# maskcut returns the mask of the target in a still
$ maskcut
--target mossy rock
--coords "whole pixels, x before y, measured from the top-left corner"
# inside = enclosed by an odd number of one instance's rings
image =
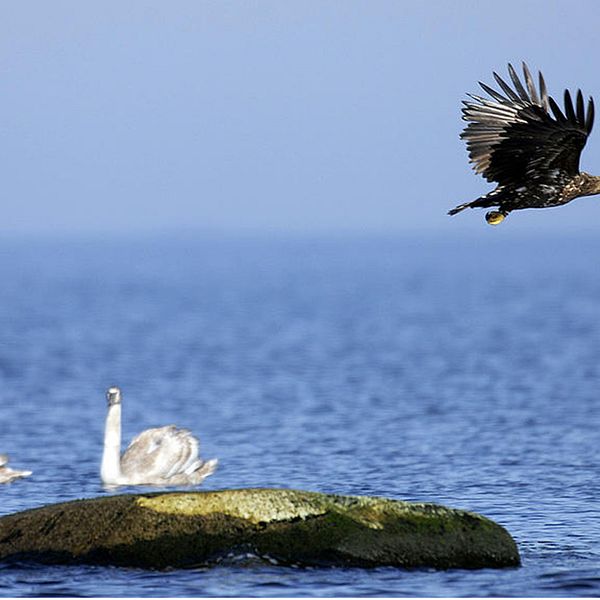
[[[282,489],[240,489],[209,492],[181,492],[117,495],[50,505],[0,518],[0,560],[23,559],[49,563],[84,563],[152,568],[187,567],[213,563],[230,554],[251,552],[287,564],[309,565],[380,566],[455,568],[509,567],[519,565],[520,560],[516,544],[504,528],[476,514],[432,504],[410,503],[375,497],[343,496]]]

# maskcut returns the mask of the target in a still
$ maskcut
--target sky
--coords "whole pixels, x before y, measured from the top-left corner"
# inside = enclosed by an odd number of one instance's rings
[[[447,209],[486,193],[492,187],[471,170],[463,142],[458,137],[463,126],[460,110],[466,91],[478,92],[477,81],[492,82],[492,70],[506,75],[506,63],[526,60],[532,70],[542,69],[551,94],[561,99],[565,86],[600,98],[597,39],[600,22],[600,3],[594,1],[496,1],[268,0],[143,0],[0,0],[0,154],[1,192],[0,235],[56,235],[185,231],[315,233],[437,233],[486,227],[482,211],[468,211],[450,219]],[[600,197],[578,200],[564,208],[514,213],[500,226],[518,232],[540,230],[594,231],[600,219]],[[600,130],[597,126],[583,152],[582,169],[600,174]]]

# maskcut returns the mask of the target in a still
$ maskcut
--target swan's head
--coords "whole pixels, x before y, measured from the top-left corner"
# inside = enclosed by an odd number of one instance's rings
[[[106,391],[106,396],[109,406],[121,403],[121,390],[117,387],[111,387]]]

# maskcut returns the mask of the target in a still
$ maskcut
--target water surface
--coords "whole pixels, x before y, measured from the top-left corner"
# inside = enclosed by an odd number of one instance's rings
[[[33,469],[33,477],[1,488],[1,515],[48,503],[104,495],[98,476],[107,386],[122,387],[125,440],[145,428],[172,423],[190,428],[201,437],[204,457],[220,457],[219,471],[204,482],[203,490],[262,485],[348,494],[372,494],[412,501],[437,502],[478,512],[504,525],[516,538],[523,558],[522,568],[502,570],[297,569],[242,556],[213,568],[162,572],[100,567],[51,567],[26,564],[0,566],[0,595],[186,596],[377,595],[448,596],[561,596],[600,595],[599,425],[600,333],[600,241],[573,237],[517,239],[488,235],[488,229],[476,239],[449,238],[225,239],[197,237],[61,241],[7,240],[0,243],[0,417],[3,423],[0,451],[10,452],[13,466]]]

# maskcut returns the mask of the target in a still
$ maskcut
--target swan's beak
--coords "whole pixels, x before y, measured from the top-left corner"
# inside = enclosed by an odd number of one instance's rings
[[[121,400],[121,393],[119,388],[115,387],[112,387],[107,390],[106,395],[109,407],[116,404],[120,404]]]

